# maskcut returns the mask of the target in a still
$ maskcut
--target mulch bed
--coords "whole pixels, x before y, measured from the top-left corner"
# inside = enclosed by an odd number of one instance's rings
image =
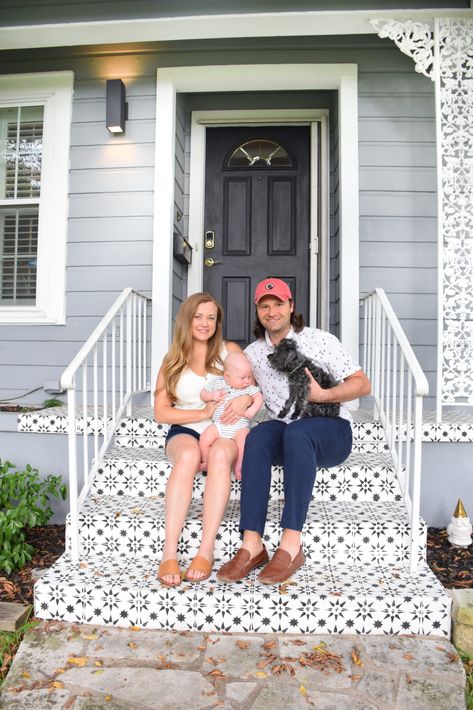
[[[32,560],[24,567],[8,576],[0,576],[0,601],[10,601],[28,604],[33,604],[33,589],[34,581],[31,570],[48,567],[64,552],[64,543],[65,525],[49,525],[42,527],[38,527],[28,531],[28,540],[37,550]],[[447,539],[447,533],[445,529],[439,528],[428,528],[427,561],[432,570],[444,586],[448,588],[473,588],[473,544],[466,548],[456,548],[451,546]]]
[[[65,551],[65,525],[48,525],[27,530],[27,541],[35,547],[36,551],[31,561],[19,570],[13,572],[8,576],[0,572],[0,601],[5,601],[23,603],[28,605],[33,604],[33,587],[35,580],[32,575],[32,570],[50,567],[59,556]]]

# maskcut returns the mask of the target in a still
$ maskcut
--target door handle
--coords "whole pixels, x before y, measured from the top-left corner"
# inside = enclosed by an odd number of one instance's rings
[[[223,263],[222,261],[218,260],[214,260],[213,258],[209,257],[204,260],[204,262],[205,266],[210,267],[208,268],[215,266],[216,264],[220,264]]]

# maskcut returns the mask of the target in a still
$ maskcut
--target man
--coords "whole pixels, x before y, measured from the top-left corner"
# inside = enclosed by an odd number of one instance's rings
[[[240,529],[243,534],[242,546],[231,560],[223,565],[217,574],[219,580],[228,582],[242,580],[253,569],[265,565],[258,577],[259,581],[268,584],[280,583],[289,577],[305,563],[305,557],[301,547],[301,531],[304,524],[318,467],[338,466],[349,456],[352,445],[351,418],[347,407],[343,403],[370,393],[370,384],[367,377],[336,337],[325,331],[304,327],[302,316],[294,312],[294,302],[289,286],[281,279],[269,278],[257,284],[254,299],[257,319],[254,332],[258,339],[244,350],[252,364],[256,380],[263,393],[269,419],[252,429],[246,440],[243,467],[241,501]],[[307,369],[306,374],[310,381],[309,400],[316,403],[341,402],[339,417],[314,417],[291,421],[289,415],[284,419],[278,419],[278,415],[288,396],[288,378],[272,368],[267,356],[282,339],[287,337],[295,339],[299,350],[334,377],[338,384],[329,389],[322,389]],[[279,546],[270,562],[262,541],[268,508],[272,464],[283,464],[284,476],[284,506],[280,524],[283,530]]]

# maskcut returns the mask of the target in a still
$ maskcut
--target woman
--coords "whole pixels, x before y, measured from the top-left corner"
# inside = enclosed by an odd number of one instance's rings
[[[194,477],[200,468],[201,458],[199,443],[200,434],[211,422],[211,418],[218,402],[202,402],[200,392],[208,379],[221,374],[226,353],[242,351],[237,344],[222,341],[222,327],[223,313],[220,304],[207,293],[198,293],[191,296],[182,304],[176,319],[173,340],[158,375],[155,396],[154,414],[156,421],[171,424],[166,439],[166,454],[173,467],[167,483],[165,501],[165,540],[158,578],[165,586],[174,587],[181,583],[181,575],[176,557],[178,543],[192,495]],[[204,499],[202,538],[198,554],[192,562],[185,576],[188,582],[198,582],[210,577],[215,540],[229,496],[231,482],[230,474],[237,455],[235,441],[228,439],[218,439],[209,450]],[[228,404],[225,422],[234,423],[253,401],[251,397],[241,396]]]

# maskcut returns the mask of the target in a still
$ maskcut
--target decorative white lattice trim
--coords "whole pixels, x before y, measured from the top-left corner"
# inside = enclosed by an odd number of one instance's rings
[[[380,38],[388,38],[394,41],[398,48],[405,54],[411,57],[415,63],[415,71],[422,74],[434,81],[434,40],[431,26],[427,24],[410,20],[402,21],[397,21],[390,19],[376,19],[370,20],[370,24],[376,29]]]
[[[441,185],[439,204],[441,232],[440,238],[443,249],[443,286],[440,303],[442,309],[439,316],[443,331],[440,368],[441,405],[463,403],[473,406],[473,298],[471,287],[473,280],[473,121],[473,94],[471,86],[473,81],[473,20],[460,20],[447,18],[436,21],[436,41],[438,60],[438,120],[440,129],[439,166]]]

